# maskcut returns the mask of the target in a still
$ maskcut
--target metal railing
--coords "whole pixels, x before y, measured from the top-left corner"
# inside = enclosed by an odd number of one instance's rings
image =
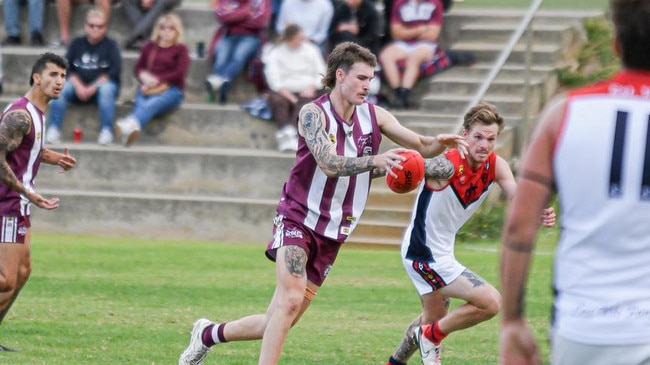
[[[457,133],[462,127],[464,114],[483,99],[486,93],[520,39],[525,32],[527,33],[526,42],[525,58],[524,77],[524,96],[521,127],[525,128],[528,124],[529,113],[528,109],[529,101],[529,92],[530,76],[532,60],[532,34],[531,23],[543,0],[533,0],[529,8],[520,22],[517,28],[511,36],[506,47],[502,50],[497,59],[494,63],[485,79],[468,104],[464,108],[454,133]]]

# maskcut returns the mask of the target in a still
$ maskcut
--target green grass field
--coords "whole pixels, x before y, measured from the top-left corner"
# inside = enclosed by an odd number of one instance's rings
[[[206,316],[214,320],[226,320],[265,310],[274,288],[274,266],[263,255],[264,245],[240,245],[209,242],[172,242],[39,234],[36,226],[33,242],[33,274],[5,321],[0,332],[0,343],[22,349],[17,353],[0,353],[0,363],[13,365],[138,364],[174,364],[188,340],[188,333],[195,318]],[[401,337],[405,327],[419,311],[419,298],[403,270],[397,249],[368,250],[345,248],[330,276],[310,309],[289,335],[281,364],[384,364]],[[496,364],[498,318],[474,328],[453,334],[445,342],[443,357],[446,364]],[[548,323],[550,303],[551,237],[544,239],[535,263],[529,295],[531,320],[543,341]],[[496,285],[498,268],[497,243],[482,243],[478,245],[462,245],[457,249],[459,260]],[[220,344],[209,356],[205,364],[256,364],[260,341]],[[419,359],[413,358],[410,364],[419,364]],[[544,354],[549,351],[542,342]]]

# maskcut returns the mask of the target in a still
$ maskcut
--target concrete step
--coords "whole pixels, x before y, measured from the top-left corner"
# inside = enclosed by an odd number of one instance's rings
[[[184,103],[180,108],[162,117],[152,120],[143,131],[135,146],[162,145],[229,148],[246,148],[272,150],[276,149],[275,135],[276,127],[275,123],[252,117],[238,106],[233,104],[224,105],[200,103],[198,104]],[[63,144],[71,144],[73,137],[73,129],[77,127],[82,128],[82,138],[84,142],[94,143],[97,139],[99,128],[99,113],[96,105],[70,105],[67,109],[62,131],[62,138]],[[132,105],[119,102],[116,106],[116,118],[125,117],[132,109]],[[0,104],[3,108],[18,96],[4,95],[0,100]],[[120,140],[116,138],[115,144],[120,144]]]
[[[485,42],[504,43],[508,42],[519,24],[514,22],[510,23],[498,23],[490,21],[484,21],[463,25],[459,35],[457,41],[462,42],[471,42],[480,39]],[[579,38],[579,33],[573,24],[549,24],[538,22],[533,22],[532,27],[532,38],[533,44],[556,44],[566,48],[571,45]],[[524,44],[526,37],[525,33],[518,42]]]
[[[83,234],[112,237],[130,237],[182,240],[209,240],[242,243],[267,243],[272,237],[272,223],[278,199],[273,200],[199,196],[129,193],[118,193],[95,191],[61,190],[39,189],[39,193],[47,197],[59,197],[61,201],[60,205],[55,211],[47,211],[34,208],[32,212],[32,223],[41,232]]]
[[[424,97],[422,101],[421,107],[432,112],[437,110],[449,113],[460,113],[471,100],[472,95],[451,95],[429,94]],[[487,94],[483,100],[494,104],[503,115],[522,115],[524,99],[522,95],[496,94]],[[534,111],[539,110],[541,102],[537,96],[532,94],[529,100],[528,111]]]
[[[70,145],[70,152],[77,160],[77,167],[63,174],[55,173],[59,169],[54,167],[48,169],[47,178],[41,177],[36,186],[47,189],[69,189],[79,191],[98,191],[114,193],[145,194],[173,194],[185,196],[210,196],[235,197],[253,199],[277,199],[291,168],[295,162],[295,156],[274,151],[262,151],[253,149],[172,147],[164,146],[137,146],[132,148],[106,147],[83,143]]]
[[[479,78],[466,77],[462,76],[441,75],[431,81],[431,89],[438,93],[447,95],[452,94],[461,94],[470,95],[476,93],[482,85],[484,80]],[[497,77],[487,90],[488,94],[505,94],[516,95],[523,93],[524,80],[511,78]],[[541,91],[544,87],[543,81],[539,79],[533,79],[529,81],[529,88]]]
[[[497,43],[465,42],[459,42],[454,44],[449,48],[456,51],[472,52],[478,62],[495,62],[506,45],[506,43],[501,44]],[[532,58],[536,64],[554,65],[558,64],[564,60],[564,50],[561,46],[554,44],[536,44],[531,46]],[[506,62],[525,63],[526,51],[525,45],[516,45]]]
[[[252,117],[237,105],[233,104],[224,105],[203,103],[184,103],[178,110],[151,121],[143,131],[135,146],[178,146],[231,148],[245,148],[271,150],[276,150],[275,131],[276,123]],[[434,113],[426,111],[400,110],[390,110],[401,123],[419,133],[427,135],[436,135],[442,133],[451,133],[460,116],[454,114]],[[62,132],[63,144],[72,144],[73,129],[79,126],[82,130],[82,138],[84,142],[93,143],[97,139],[99,127],[98,112],[96,105],[71,105],[67,110]],[[127,103],[117,103],[116,118],[125,117],[132,109],[132,105]],[[19,96],[4,95],[0,100],[0,106],[4,107]],[[119,138],[114,143],[119,144]]]

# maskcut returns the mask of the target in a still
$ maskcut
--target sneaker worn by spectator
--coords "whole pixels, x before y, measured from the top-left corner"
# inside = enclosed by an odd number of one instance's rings
[[[59,144],[61,141],[61,134],[59,129],[55,127],[49,127],[46,132],[45,141],[49,144]]]
[[[217,75],[212,74],[207,77],[205,81],[206,89],[209,95],[211,100],[215,100],[215,93],[219,90],[226,80],[225,80],[221,77]]]
[[[140,135],[141,127],[139,122],[135,118],[131,117],[119,119],[116,123],[119,133],[121,137],[122,144],[126,146],[126,147],[130,147]]]
[[[7,36],[5,40],[3,41],[2,41],[1,45],[4,46],[20,45],[21,44],[21,40],[20,36]]]
[[[44,45],[44,41],[41,33],[36,31],[35,31],[31,33],[30,42],[31,46],[40,47]]]
[[[113,135],[112,131],[107,128],[103,128],[100,132],[98,138],[97,143],[101,145],[108,145],[112,144],[113,140]]]
[[[293,151],[293,152],[297,151],[298,147],[298,134],[296,128],[290,125],[287,125],[281,129],[276,132],[276,139],[279,151],[284,152]]]

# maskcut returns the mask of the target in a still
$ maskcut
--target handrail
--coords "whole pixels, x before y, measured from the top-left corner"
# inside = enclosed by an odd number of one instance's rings
[[[488,75],[469,103],[465,107],[459,119],[459,122],[453,133],[458,133],[462,128],[464,116],[473,106],[480,102],[505,63],[505,62],[512,52],[517,43],[533,19],[535,14],[544,0],[533,0],[530,7],[519,24],[519,25],[515,31],[511,36],[507,45],[502,51],[490,70]],[[528,78],[528,69],[530,66],[528,62],[526,62],[526,78]],[[528,87],[528,79],[526,79],[526,90]],[[530,47],[530,38],[527,46]],[[529,103],[526,99],[525,104]],[[527,49],[528,53],[531,50]]]

